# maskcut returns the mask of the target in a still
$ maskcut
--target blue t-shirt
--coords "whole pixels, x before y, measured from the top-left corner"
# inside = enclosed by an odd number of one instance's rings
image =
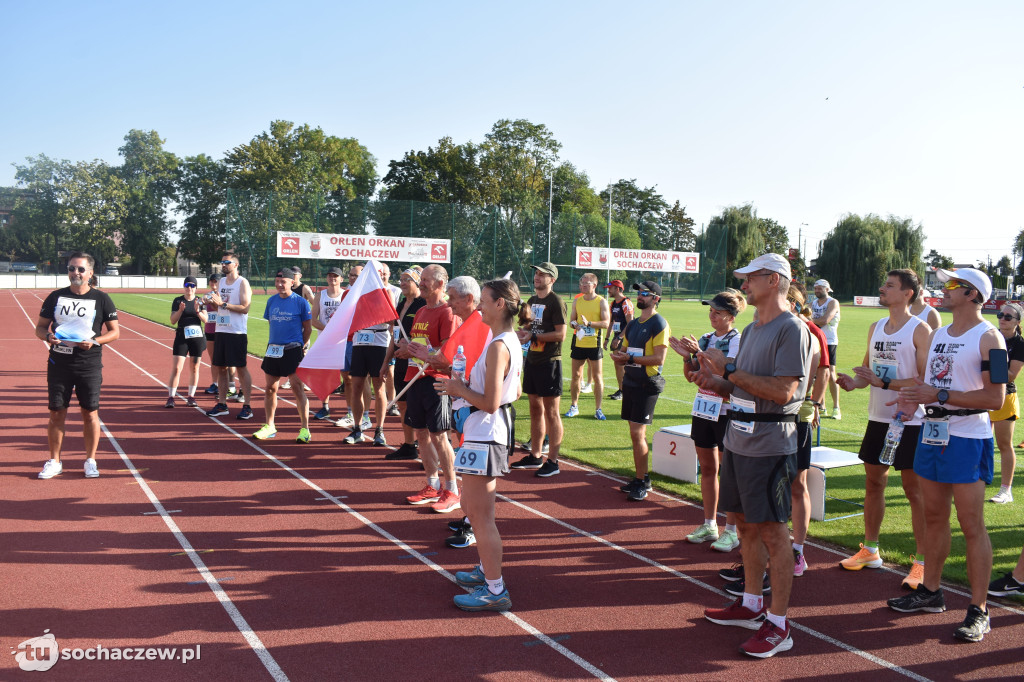
[[[278,295],[274,295],[268,300],[264,313],[264,317],[269,323],[269,344],[276,344],[303,343],[303,321],[311,320],[311,306],[307,300],[292,292],[289,297],[283,299]]]

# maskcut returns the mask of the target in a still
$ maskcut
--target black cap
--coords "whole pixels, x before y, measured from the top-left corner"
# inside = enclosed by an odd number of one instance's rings
[[[648,280],[640,283],[635,283],[632,285],[634,290],[641,291],[649,291],[660,297],[662,294],[662,287],[655,281]]]
[[[293,269],[289,268],[283,268],[277,271],[276,277],[284,278],[289,279],[294,279],[295,274]]]
[[[702,300],[702,305],[710,306],[718,310],[726,312],[734,317],[738,316],[738,311],[732,303],[721,294],[717,294],[712,300]]]
[[[221,278],[219,274],[215,273],[211,273],[207,278],[208,281],[217,281]]]
[[[335,266],[328,269],[326,273],[327,275],[331,275],[344,276],[343,271],[338,267]]]
[[[184,281],[184,285],[192,284],[194,286],[198,286],[197,279],[193,276],[189,275],[191,276],[186,276],[185,280]]]
[[[299,275],[303,274],[299,266],[295,265],[296,266],[291,266],[290,268],[293,272],[294,273],[301,274]]]

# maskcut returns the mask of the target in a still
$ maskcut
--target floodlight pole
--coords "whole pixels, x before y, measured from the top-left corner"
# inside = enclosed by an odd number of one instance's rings
[[[608,217],[608,229],[607,248],[608,252],[606,258],[607,258],[608,268],[606,272],[606,282],[610,280],[610,264],[611,260],[610,253],[611,226],[612,220],[612,186],[609,180],[608,191],[609,196],[608,198],[609,202]]]
[[[553,174],[551,175],[549,186],[549,222],[547,250],[547,261],[551,263],[551,246],[552,224],[552,215],[553,193]]]

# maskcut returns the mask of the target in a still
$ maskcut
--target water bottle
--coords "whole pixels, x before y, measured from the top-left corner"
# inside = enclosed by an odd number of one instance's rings
[[[452,377],[460,380],[465,381],[465,374],[467,363],[467,359],[464,353],[463,345],[459,345],[458,347],[452,363]]]
[[[891,465],[894,463],[895,455],[905,428],[904,422],[901,420],[902,412],[898,412],[891,421],[886,434],[884,446],[879,458],[879,463],[883,465]]]

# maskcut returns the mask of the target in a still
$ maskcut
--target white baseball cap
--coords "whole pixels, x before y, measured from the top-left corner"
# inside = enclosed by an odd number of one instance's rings
[[[741,279],[751,273],[761,270],[767,270],[778,273],[787,280],[791,280],[791,269],[789,261],[782,255],[774,253],[766,253],[752,260],[748,266],[734,270],[734,275]]]
[[[815,287],[821,286],[825,288],[829,292],[833,291],[829,283],[826,279],[820,279],[815,281],[813,285]]]
[[[939,281],[944,283],[952,279],[961,280],[971,285],[981,293],[983,297],[983,302],[988,300],[991,296],[992,292],[992,286],[990,278],[984,273],[976,269],[970,268],[961,268],[954,270],[950,270],[936,269],[936,275]]]

